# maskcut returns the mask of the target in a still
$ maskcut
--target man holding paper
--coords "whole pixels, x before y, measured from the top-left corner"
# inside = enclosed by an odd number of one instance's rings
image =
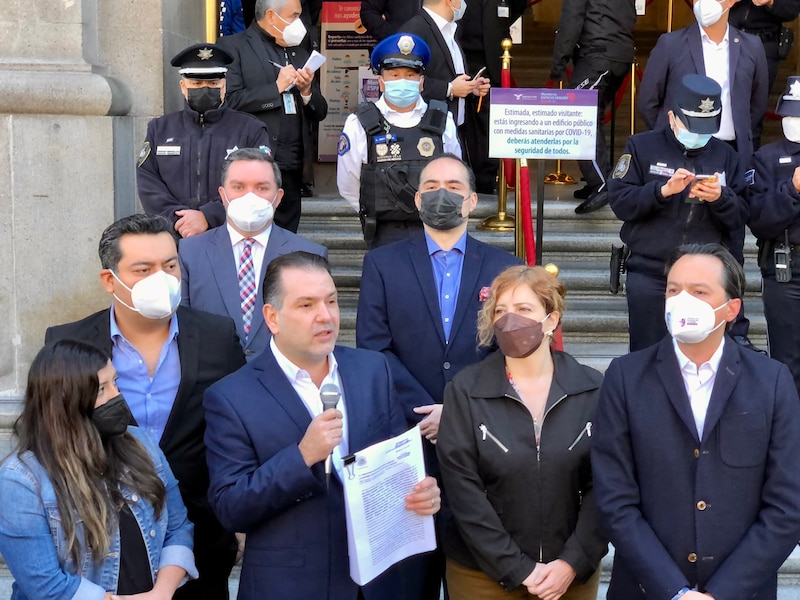
[[[402,572],[394,567],[363,587],[356,586],[349,574],[344,499],[342,489],[342,458],[406,430],[396,401],[386,361],[380,353],[335,346],[340,323],[337,292],[324,257],[297,251],[271,261],[263,283],[264,317],[273,337],[267,350],[243,368],[210,389],[206,393],[208,461],[211,479],[209,500],[224,527],[248,534],[240,582],[239,600],[302,598],[401,600],[407,598]],[[440,493],[434,478],[425,476],[405,497],[405,508],[425,517],[439,511]],[[322,410],[320,388],[333,383],[342,393],[336,409]],[[327,487],[324,463],[332,455],[333,471]]]
[[[308,123],[322,121],[327,115],[327,103],[314,79],[314,70],[322,63],[313,60],[309,62],[309,53],[301,44],[308,33],[300,18],[302,11],[300,0],[257,0],[255,20],[246,31],[219,39],[219,44],[235,58],[228,71],[227,101],[233,108],[253,114],[266,124],[272,139],[271,148],[283,176],[284,197],[276,212],[275,223],[296,234],[301,214],[301,191],[304,155],[311,147]]]

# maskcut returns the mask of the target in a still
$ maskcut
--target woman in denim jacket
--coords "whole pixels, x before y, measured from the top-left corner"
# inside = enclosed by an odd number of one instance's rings
[[[160,449],[143,431],[129,426],[130,412],[116,385],[116,372],[108,356],[95,346],[67,340],[43,347],[30,367],[22,414],[14,425],[19,447],[0,467],[0,550],[14,578],[12,600],[114,600],[118,598],[169,599],[186,578],[197,576],[192,550],[192,529],[176,481]]]

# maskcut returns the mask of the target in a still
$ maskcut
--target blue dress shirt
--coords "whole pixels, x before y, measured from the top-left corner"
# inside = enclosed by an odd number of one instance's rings
[[[466,230],[450,251],[443,250],[425,231],[425,236],[427,247],[431,260],[445,339],[448,343],[459,292],[466,244]]]
[[[117,385],[124,397],[139,427],[147,432],[154,440],[159,441],[163,433],[177,393],[181,378],[180,359],[177,340],[179,332],[177,314],[173,314],[170,323],[170,330],[159,357],[154,376],[151,378],[143,358],[133,345],[122,335],[115,320],[114,305],[110,311],[110,332],[113,346],[112,351],[112,362],[118,374]]]

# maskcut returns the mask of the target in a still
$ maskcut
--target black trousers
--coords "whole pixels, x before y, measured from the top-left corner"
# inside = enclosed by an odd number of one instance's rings
[[[209,514],[198,515],[198,511],[193,511],[189,518],[194,521],[194,549],[195,563],[199,573],[199,578],[189,581],[178,589],[173,596],[173,600],[229,600],[228,580],[235,561],[237,546],[235,536],[231,533],[226,532],[215,518]]]
[[[389,244],[406,239],[414,235],[419,232],[423,231],[423,226],[420,220],[416,222],[410,221],[378,221],[376,225],[376,230],[374,238],[366,244],[370,250]]]
[[[583,177],[589,185],[598,186],[604,183],[611,170],[609,151],[605,138],[601,121],[606,110],[612,105],[617,91],[630,71],[630,64],[610,61],[600,56],[582,57],[574,63],[574,67],[569,87],[587,89],[597,82],[593,89],[598,90],[598,123],[596,139],[596,156],[594,161],[577,161]]]
[[[762,296],[767,324],[768,345],[769,355],[788,366],[799,391],[800,389],[800,321],[800,255],[793,255],[792,260],[792,280],[781,284],[775,280],[773,255],[766,257],[767,264],[762,271]]]
[[[301,188],[303,181],[303,170],[302,166],[290,169],[281,166],[282,186],[284,193],[282,200],[275,212],[274,222],[279,226],[296,234],[299,225],[301,213]]]

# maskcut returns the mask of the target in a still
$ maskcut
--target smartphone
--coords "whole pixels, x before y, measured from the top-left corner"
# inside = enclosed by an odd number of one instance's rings
[[[712,183],[717,182],[717,178],[716,174],[708,175],[696,174],[692,185],[703,182]]]
[[[472,78],[472,80],[474,80],[478,78],[482,75],[486,68],[486,66],[483,66]]]

